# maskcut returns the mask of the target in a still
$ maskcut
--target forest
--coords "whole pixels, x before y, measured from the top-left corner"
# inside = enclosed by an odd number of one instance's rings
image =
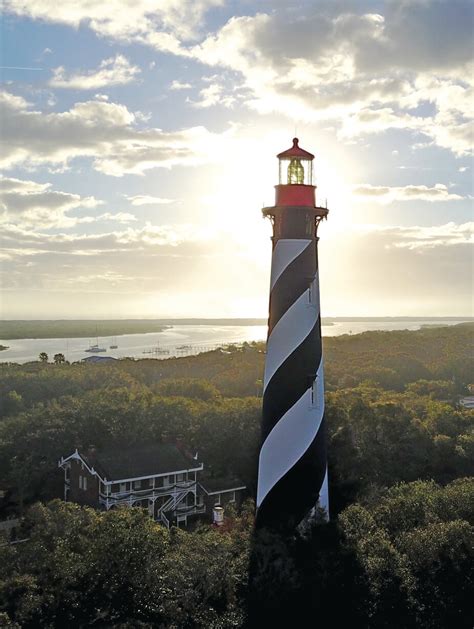
[[[264,344],[243,344],[193,356],[160,360],[122,360],[106,364],[47,362],[0,365],[0,488],[6,491],[1,517],[20,512],[25,543],[0,546],[0,627],[120,627],[205,628],[298,626],[300,617],[330,617],[332,623],[362,627],[472,628],[474,492],[474,412],[458,404],[474,380],[473,323],[415,331],[373,332],[324,339],[331,513],[331,522],[316,521],[310,530],[288,539],[266,530],[255,533],[253,526],[264,356]],[[139,509],[124,509],[103,513],[60,501],[62,481],[55,462],[76,447],[133,444],[160,440],[164,432],[182,439],[200,454],[213,474],[238,476],[248,487],[248,498],[239,511],[228,510],[225,526],[218,530],[203,524],[192,530],[164,529]]]

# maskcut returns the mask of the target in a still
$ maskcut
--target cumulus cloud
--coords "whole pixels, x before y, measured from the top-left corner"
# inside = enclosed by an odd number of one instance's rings
[[[231,95],[225,94],[223,86],[217,83],[213,83],[200,90],[199,95],[199,100],[195,101],[191,101],[194,107],[203,108],[208,108],[220,104],[227,107],[231,107],[235,102],[235,98]]]
[[[288,8],[271,14],[260,13],[254,16],[233,17],[223,27],[189,50],[194,57],[211,66],[228,68],[240,74],[242,83],[249,93],[246,104],[262,113],[278,112],[305,120],[337,120],[340,125],[340,137],[349,138],[368,133],[381,133],[390,128],[404,129],[427,136],[431,141],[460,155],[469,153],[472,145],[472,72],[471,36],[472,4],[464,0],[454,3],[445,1],[433,3],[418,1],[385,4],[385,14],[357,13],[354,5],[345,6],[338,3],[321,3],[302,9],[304,17]],[[428,108],[418,109],[425,104],[434,105],[434,113]]]
[[[0,176],[0,222],[5,223],[12,222],[18,224],[33,226],[40,228],[63,227],[71,227],[83,222],[91,222],[97,219],[90,217],[72,217],[66,214],[71,210],[81,208],[94,208],[103,203],[93,197],[82,197],[76,194],[52,190],[50,182],[44,184],[31,181],[4,177]]]
[[[91,157],[96,170],[108,175],[119,176],[126,174],[142,174],[147,170],[158,167],[169,167],[179,164],[195,165],[207,161],[226,141],[226,133],[214,134],[203,127],[194,127],[174,132],[165,132],[158,128],[147,127],[139,128],[138,124],[140,116],[130,111],[123,105],[95,100],[77,103],[67,111],[59,113],[44,113],[33,110],[23,98],[4,91],[0,95],[0,113],[3,125],[2,132],[3,153],[0,159],[0,167],[9,168],[18,165],[33,167],[44,164],[58,167],[67,165],[75,157]]]
[[[44,21],[63,24],[76,28],[84,24],[101,36],[127,42],[147,42],[161,49],[171,51],[180,49],[180,40],[193,40],[199,32],[206,12],[211,8],[223,4],[223,0],[183,0],[178,3],[173,0],[109,0],[105,3],[82,0],[71,2],[56,2],[56,0],[5,0],[4,7],[6,11],[14,14]]]
[[[103,60],[97,69],[82,73],[67,73],[63,66],[53,69],[53,76],[49,82],[49,85],[56,88],[63,88],[81,90],[93,90],[111,86],[127,84],[135,80],[140,72],[140,67],[130,64],[127,58],[120,54],[115,55],[117,56]]]
[[[119,212],[115,213],[107,212],[94,216],[72,216],[68,214],[73,210],[86,208],[91,209],[99,206],[104,203],[91,196],[85,197],[76,194],[53,190],[51,183],[40,183],[29,180],[23,180],[5,177],[0,175],[0,222],[2,229],[7,231],[13,227],[27,231],[33,227],[38,229],[63,228],[71,228],[85,223],[104,222],[129,223],[137,220],[133,214],[125,212]]]
[[[387,204],[396,201],[409,201],[418,200],[431,202],[460,200],[465,198],[457,194],[450,193],[446,185],[442,184],[437,184],[433,187],[429,187],[424,185],[409,185],[400,187],[380,186],[375,186],[368,184],[360,184],[353,187],[352,191],[356,198],[358,197],[361,201],[369,200]]]
[[[326,2],[301,4],[288,2],[277,11],[232,17],[214,32],[203,36],[203,22],[208,8],[222,4],[221,0],[189,0],[177,4],[169,0],[146,0],[126,1],[126,11],[122,0],[92,4],[87,0],[57,5],[53,0],[6,0],[6,10],[19,15],[76,26],[84,24],[100,35],[122,41],[140,42],[161,51],[196,60],[213,68],[234,73],[233,85],[226,87],[216,83],[202,91],[196,106],[233,105],[236,86],[244,89],[246,106],[262,113],[279,112],[293,118],[312,121],[330,120],[339,125],[341,139],[372,133],[381,133],[388,129],[405,129],[424,136],[430,141],[459,155],[469,154],[472,146],[472,130],[473,66],[471,36],[473,10],[471,0],[452,0],[388,2],[380,6],[381,13],[365,12],[354,3]],[[170,89],[184,89],[188,84],[174,81]]]

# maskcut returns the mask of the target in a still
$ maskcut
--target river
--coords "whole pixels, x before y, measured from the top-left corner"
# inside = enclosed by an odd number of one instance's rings
[[[103,337],[98,339],[99,346],[108,350],[97,355],[118,358],[128,357],[139,358],[162,358],[193,354],[213,349],[217,346],[224,344],[260,341],[266,339],[266,326],[260,325],[253,326],[195,325],[174,325],[159,333],[135,334],[120,335],[115,338]],[[8,349],[0,352],[0,362],[11,362],[22,363],[37,360],[40,352],[46,352],[51,360],[55,353],[63,353],[70,362],[79,361],[93,354],[84,351],[92,344],[96,343],[96,338],[52,338],[50,339],[34,339],[0,340],[0,345],[8,346]],[[370,330],[417,330],[423,325],[432,325],[435,321],[427,319],[415,320],[411,319],[336,321],[330,325],[323,325],[322,330],[323,336],[336,336],[344,334],[354,334]],[[463,320],[436,320],[436,325],[453,325]],[[118,345],[117,349],[109,349],[112,344]]]

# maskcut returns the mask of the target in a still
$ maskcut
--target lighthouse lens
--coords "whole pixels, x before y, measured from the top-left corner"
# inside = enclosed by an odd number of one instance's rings
[[[295,158],[290,161],[288,168],[288,184],[304,184],[304,169],[301,163],[300,159]]]

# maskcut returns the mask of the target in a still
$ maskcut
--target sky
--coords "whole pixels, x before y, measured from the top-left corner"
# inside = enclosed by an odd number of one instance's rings
[[[263,317],[267,316],[271,250],[271,224],[262,218],[261,207],[274,204],[274,185],[278,183],[277,153],[289,148],[296,133],[303,148],[313,153],[318,203],[329,205],[329,217],[318,229],[322,316],[467,316],[473,314],[473,174],[472,147],[474,6],[470,0],[323,1],[129,0],[4,0],[1,22],[0,163],[1,317],[5,319],[161,317]]]

